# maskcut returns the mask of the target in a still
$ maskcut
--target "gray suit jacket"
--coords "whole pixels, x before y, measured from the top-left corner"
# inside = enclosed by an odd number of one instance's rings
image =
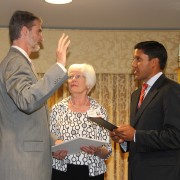
[[[27,59],[16,49],[11,47],[7,55],[0,65],[0,175],[2,180],[51,180],[51,149],[50,145],[49,122],[48,109],[47,111],[46,101],[53,93],[67,78],[66,73],[61,69],[59,65],[55,64],[47,71],[42,79],[37,80],[36,73],[32,69]]]

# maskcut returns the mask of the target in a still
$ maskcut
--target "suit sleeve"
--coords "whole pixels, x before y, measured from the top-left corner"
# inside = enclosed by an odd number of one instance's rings
[[[4,76],[4,79],[6,86],[7,91],[9,95],[19,109],[24,112],[28,114],[29,114],[35,111],[43,105],[47,100],[64,82],[67,78],[67,76],[65,72],[61,69],[59,65],[55,64],[45,73],[43,78],[42,78],[37,81],[37,80],[32,71],[29,65],[24,59],[20,61],[15,60],[17,59],[12,59],[6,68]]]

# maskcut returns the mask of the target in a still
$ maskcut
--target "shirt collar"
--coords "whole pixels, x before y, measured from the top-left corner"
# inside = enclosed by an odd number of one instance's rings
[[[153,85],[156,81],[156,80],[164,73],[160,72],[158,73],[151,78],[146,82],[148,85],[148,86],[152,87]]]

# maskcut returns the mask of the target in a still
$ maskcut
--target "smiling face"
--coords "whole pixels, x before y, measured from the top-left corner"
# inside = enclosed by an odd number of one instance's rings
[[[149,56],[145,54],[144,53],[141,49],[135,49],[134,54],[134,56],[132,64],[133,72],[135,76],[135,79],[144,81],[145,82],[146,82],[153,76],[157,73],[157,68],[159,71],[159,68],[158,59],[156,58],[149,59]]]
[[[86,83],[86,79],[82,72],[78,69],[73,69],[69,72],[68,77],[69,75],[68,84],[69,92],[72,94],[87,94],[88,90]]]

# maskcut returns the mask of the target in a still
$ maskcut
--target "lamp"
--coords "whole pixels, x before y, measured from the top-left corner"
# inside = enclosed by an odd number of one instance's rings
[[[44,0],[47,2],[53,4],[66,4],[71,2],[73,0]]]

